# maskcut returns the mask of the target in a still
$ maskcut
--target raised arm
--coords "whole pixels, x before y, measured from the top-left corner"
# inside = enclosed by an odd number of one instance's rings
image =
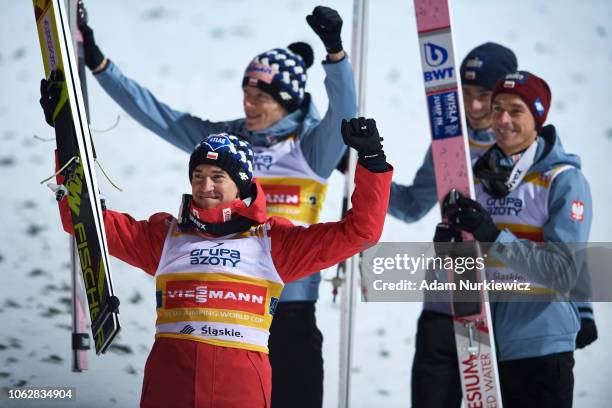
[[[284,223],[273,217],[270,234],[272,245],[272,256],[278,272],[285,282],[293,281],[334,265],[347,258],[377,243],[382,233],[387,208],[392,171],[391,167],[383,173],[373,173],[359,164],[355,176],[355,190],[351,199],[353,207],[340,222],[320,223],[307,228]]]
[[[306,228],[292,225],[273,218],[270,234],[272,245],[272,255],[276,268],[283,279],[287,282],[298,279],[333,265],[375,244],[381,236],[387,209],[392,172],[391,166],[387,164],[374,120],[360,118],[342,122],[342,133],[345,143],[358,151],[359,160],[355,176],[355,190],[351,199],[353,208],[347,212],[343,220],[338,222],[316,224]]]
[[[327,58],[323,63],[323,67],[326,73],[325,84],[329,102],[328,108],[322,120],[314,126],[305,123],[306,130],[301,139],[301,147],[304,155],[310,167],[321,177],[328,178],[336,167],[345,150],[345,146],[339,128],[341,121],[355,116],[357,112],[354,78],[352,68],[342,46],[341,36],[342,20],[336,10],[323,6],[319,6],[314,9],[312,14],[307,17],[307,22],[323,42],[328,52]],[[315,111],[312,105],[310,110]]]
[[[125,76],[113,62],[109,61],[107,68],[94,76],[109,96],[129,114],[133,119],[165,140],[184,151],[191,152],[196,144],[201,140],[204,135],[226,131],[228,122],[214,122],[203,120],[188,113],[175,110],[166,104],[158,100],[153,93],[133,80]]]
[[[78,24],[84,39],[85,61],[99,83],[109,96],[140,124],[177,147],[187,152],[191,152],[196,144],[202,139],[203,135],[224,131],[228,125],[226,122],[212,122],[195,117],[187,113],[175,110],[166,104],[160,101],[148,90],[135,81],[125,76],[114,63],[105,57],[96,43],[93,31],[87,24],[86,13],[80,10]]]
[[[153,216],[147,221],[136,221],[131,216],[111,211],[104,211],[104,221],[109,250],[110,254],[132,265],[140,268],[151,274],[155,274],[162,251],[165,239],[172,217],[168,214],[161,213]],[[64,79],[61,71],[52,71],[49,80],[43,79],[40,87],[41,95],[40,102],[44,112],[46,120],[51,127],[55,125],[54,113],[59,101]],[[67,194],[59,201],[59,207],[61,219],[64,230],[74,235],[71,212],[69,207]],[[64,185],[65,173],[59,171],[60,165],[60,158],[57,150],[55,154],[56,171],[56,181],[58,185]],[[77,184],[83,181],[76,177],[73,183]],[[79,211],[77,205],[73,211]]]

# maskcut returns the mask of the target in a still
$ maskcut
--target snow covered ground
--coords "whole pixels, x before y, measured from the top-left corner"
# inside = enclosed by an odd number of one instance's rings
[[[42,66],[31,3],[3,1],[0,22],[0,183],[2,187],[0,247],[0,386],[75,386],[79,407],[137,406],[145,359],[153,339],[154,310],[153,283],[148,276],[113,259],[112,265],[115,287],[122,302],[121,317],[124,328],[111,352],[99,358],[90,352],[90,370],[81,374],[70,373],[68,295],[68,239],[61,230],[53,196],[37,182],[51,174],[53,143],[36,140],[33,136],[52,138],[52,130],[45,124],[38,103]],[[304,0],[267,1],[219,0],[170,2],[159,0],[139,1],[89,0],[90,21],[101,49],[125,71],[173,106],[206,118],[227,119],[242,115],[240,82],[244,67],[255,53],[302,39],[313,45],[317,61],[324,58],[324,48],[303,19],[317,3]],[[609,112],[612,105],[612,3],[606,0],[572,1],[520,1],[466,0],[453,2],[457,54],[461,59],[471,48],[486,41],[497,41],[514,49],[521,67],[545,77],[553,91],[553,107],[548,120],[557,126],[567,150],[579,154],[592,188],[595,213],[591,241],[611,241],[612,221],[607,209],[612,197],[608,179],[611,171],[612,123]],[[371,1],[366,114],[376,118],[397,180],[409,183],[420,164],[429,142],[413,11],[411,1]],[[89,83],[93,129],[105,129],[120,115],[120,124],[110,132],[94,134],[97,152],[104,168],[126,192],[118,193],[105,181],[100,182],[109,206],[142,218],[159,211],[177,212],[181,193],[188,191],[187,156],[137,125],[110,100],[90,76]],[[358,304],[352,407],[397,407],[410,405],[410,378],[416,323],[422,305],[415,303]],[[576,355],[575,407],[609,407],[612,355],[606,347],[612,335],[612,304],[595,304],[600,340]],[[339,310],[331,301],[331,284],[323,282],[317,315],[325,338],[325,407],[336,406]],[[432,211],[423,221],[409,226],[388,218],[383,241],[430,241],[438,212]],[[322,68],[316,63],[310,70],[308,89],[322,112],[327,107]],[[333,175],[323,220],[338,218],[342,177]],[[350,49],[351,1],[344,0],[331,3],[345,19],[344,37],[346,49]],[[1,396],[0,406],[49,406],[45,403],[10,401]],[[331,278],[334,271],[327,271],[324,278]]]

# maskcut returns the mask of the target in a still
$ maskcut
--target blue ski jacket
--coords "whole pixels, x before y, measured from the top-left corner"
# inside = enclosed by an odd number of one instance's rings
[[[324,61],[322,65],[326,73],[325,84],[329,102],[327,111],[322,119],[308,93],[302,108],[292,112],[268,128],[257,132],[249,132],[244,128],[245,118],[216,122],[202,119],[185,112],[175,110],[155,97],[150,91],[124,75],[111,60],[106,69],[94,76],[98,82],[114,101],[120,105],[129,115],[142,125],[173,145],[190,154],[197,143],[207,134],[223,132],[241,132],[250,136],[252,145],[256,147],[269,147],[291,135],[298,134],[301,150],[310,168],[319,176],[326,179],[330,176],[346,149],[340,131],[341,120],[355,117],[357,110],[353,72],[347,55],[343,60],[333,63]],[[280,301],[315,301],[318,297],[318,289],[321,278],[319,273],[288,284],[284,288]]]
[[[575,336],[577,331],[575,314],[579,307],[580,317],[594,319],[593,309],[590,302],[556,302],[551,304],[535,303],[509,303],[492,306],[494,325],[498,346],[498,356],[501,361],[528,357],[525,353],[536,356],[574,349]],[[576,156],[565,153],[557,133],[553,133],[538,137],[538,147],[535,165],[528,172],[543,172],[561,164],[569,164],[575,168],[558,176],[555,180],[549,199],[550,219],[544,228],[544,240],[552,242],[587,242],[591,223],[591,200],[589,187],[580,170],[580,159]],[[392,184],[388,213],[394,217],[408,223],[419,221],[437,202],[437,195],[432,154],[430,148],[421,167],[417,172],[412,185],[406,186],[396,183]],[[469,128],[469,134],[472,164],[487,150],[482,147],[494,143],[495,137],[491,130],[475,131]],[[432,295],[426,291],[425,296],[424,309],[451,315],[448,293],[442,292]],[[586,210],[585,220],[578,225],[580,231],[573,231],[572,227],[576,227],[567,216],[572,200],[566,201],[575,193],[575,197],[582,197]],[[525,330],[516,330],[520,324],[512,324],[521,315],[539,314],[543,305],[548,305],[545,312]],[[524,261],[533,266],[529,269],[538,268],[545,273],[558,267],[546,263],[546,255],[533,253],[539,262],[533,262],[527,257]],[[522,241],[508,231],[503,231],[497,241],[503,242]],[[567,289],[568,283],[563,287],[544,282],[546,286],[556,289]],[[440,281],[446,281],[445,274],[437,274],[431,278]],[[517,340],[528,339],[533,335],[533,340],[522,342]],[[567,281],[576,283],[576,276]],[[529,310],[518,310],[525,307]]]
[[[569,293],[573,291],[582,273],[587,270],[584,256],[564,243],[587,243],[592,221],[592,201],[589,184],[581,171],[581,162],[578,156],[566,153],[553,126],[545,126],[538,137],[535,161],[528,171],[521,184],[532,174],[543,174],[565,166],[571,167],[555,176],[548,188],[547,212],[549,217],[541,227],[542,240],[548,245],[544,248],[535,241],[518,237],[507,228],[503,229],[489,252],[490,256],[507,265],[533,282],[560,293]],[[499,360],[503,361],[541,356],[574,350],[576,335],[580,328],[580,317],[577,303],[569,301],[531,302],[511,302],[493,301],[491,305],[492,316]],[[522,215],[516,215],[517,220],[527,217]],[[576,203],[580,203],[580,212],[576,210]],[[484,197],[477,195],[482,205]]]

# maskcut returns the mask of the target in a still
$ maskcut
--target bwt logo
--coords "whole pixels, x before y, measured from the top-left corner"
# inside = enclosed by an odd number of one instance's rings
[[[423,48],[426,64],[433,68],[443,66],[448,60],[448,53],[447,49],[434,43],[428,42],[423,45],[424,49]],[[446,68],[439,68],[424,72],[424,79],[426,83],[434,80],[439,80],[447,78],[449,79],[453,77],[454,73],[454,67],[448,67]]]
[[[438,45],[431,43],[425,43],[424,48],[425,58],[428,65],[432,67],[437,67],[443,65],[447,61],[448,57],[448,51],[444,48]]]

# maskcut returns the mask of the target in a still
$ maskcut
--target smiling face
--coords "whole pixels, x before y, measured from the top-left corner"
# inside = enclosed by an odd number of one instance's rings
[[[287,110],[275,100],[272,96],[256,87],[252,86],[245,86],[243,89],[243,106],[246,119],[245,126],[248,131],[257,131],[265,129],[269,127],[281,119],[288,114]]]
[[[506,93],[501,93],[496,95],[492,103],[492,124],[496,137],[496,143],[506,155],[511,155],[519,152],[525,149],[533,143],[537,136],[536,124],[532,114],[525,102],[519,97],[515,95]]]
[[[477,130],[487,129],[491,127],[491,101],[492,91],[489,90],[481,86],[466,84],[462,86],[463,98],[468,124],[472,129]]]
[[[193,201],[197,207],[208,210],[214,208],[220,204],[228,203],[240,197],[238,188],[227,172],[219,167],[208,164],[200,164],[193,170],[191,184]]]

